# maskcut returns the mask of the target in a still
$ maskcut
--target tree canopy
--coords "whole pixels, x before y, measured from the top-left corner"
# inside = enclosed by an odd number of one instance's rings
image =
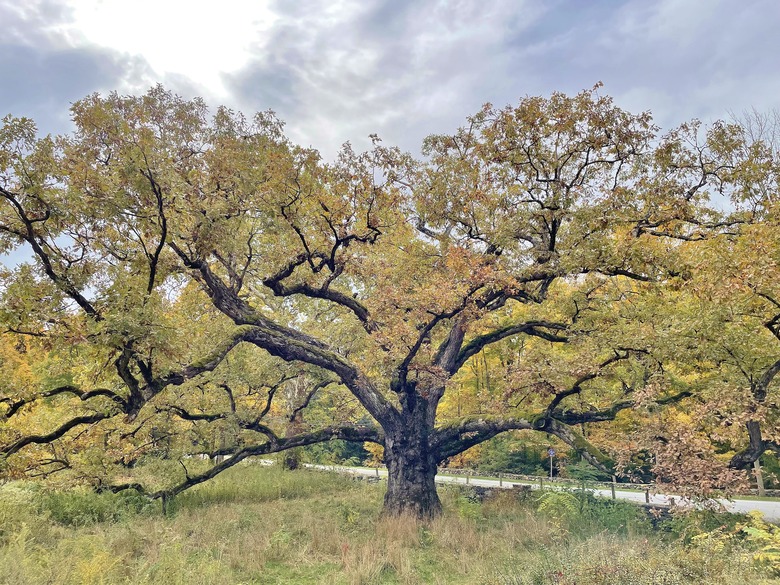
[[[73,134],[38,137],[33,121],[7,116],[0,131],[0,238],[3,253],[23,249],[31,258],[5,270],[0,301],[3,423],[0,440],[6,474],[61,476],[116,490],[131,487],[165,499],[249,457],[339,438],[382,445],[389,473],[385,510],[431,516],[441,509],[432,478],[441,462],[506,430],[533,430],[555,435],[596,465],[612,469],[616,461],[583,436],[578,425],[611,421],[624,412],[656,411],[672,403],[728,403],[717,417],[743,426],[759,419],[769,430],[769,387],[779,367],[760,335],[777,338],[775,210],[778,168],[776,152],[740,124],[721,122],[705,128],[694,121],[661,135],[648,113],[627,113],[594,88],[574,96],[527,97],[504,109],[486,105],[453,134],[429,136],[419,159],[375,139],[372,150],[357,153],[347,143],[332,163],[286,139],[281,122],[269,111],[249,117],[222,107],[211,114],[202,100],[186,100],[158,86],[142,96],[91,95],[72,106]],[[490,360],[495,384],[457,409],[452,405],[476,359]],[[190,475],[183,458],[200,453],[227,457],[204,473]],[[142,475],[139,462],[156,453],[174,467],[166,474]],[[744,392],[704,380],[739,377],[752,394],[747,406]],[[754,450],[734,455],[734,468],[755,459]],[[760,447],[777,445],[773,433]]]

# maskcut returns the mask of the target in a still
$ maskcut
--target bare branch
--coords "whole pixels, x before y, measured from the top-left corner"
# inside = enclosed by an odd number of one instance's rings
[[[239,447],[231,451],[219,453],[224,455],[229,454],[228,458],[203,473],[189,477],[185,480],[172,488],[149,494],[143,490],[139,490],[153,499],[170,498],[192,487],[215,477],[248,457],[268,454],[336,439],[357,442],[369,442],[382,443],[383,438],[380,432],[373,428],[350,425],[328,427],[315,431],[278,439],[257,445]],[[126,484],[128,489],[138,489],[139,484]]]
[[[245,301],[232,291],[215,275],[204,261],[191,258],[172,242],[170,245],[179,256],[187,267],[196,270],[207,293],[216,307],[239,325],[253,325],[243,339],[286,361],[299,361],[311,364],[333,372],[360,401],[370,414],[379,420],[391,422],[397,416],[397,410],[375,387],[368,377],[344,357],[329,349],[326,344],[301,332],[278,324],[256,311]]]
[[[511,430],[530,430],[534,428],[531,422],[522,418],[508,418],[479,416],[465,419],[440,427],[434,431],[431,441],[432,448],[436,455],[436,459],[440,462],[447,458],[460,453],[473,446],[481,443],[503,432]]]
[[[102,388],[85,391],[71,385],[64,385],[41,393],[30,398],[20,400],[12,402],[8,399],[2,399],[0,402],[10,402],[9,408],[4,415],[5,418],[9,418],[18,412],[21,408],[38,400],[68,393],[73,395],[85,402],[93,397],[104,396],[109,398],[123,409],[127,406],[124,399],[109,389]]]
[[[467,360],[486,346],[514,335],[523,334],[534,336],[552,342],[568,342],[568,337],[553,332],[567,331],[567,326],[560,323],[541,321],[531,321],[523,323],[507,326],[476,337],[462,347],[456,358],[450,363],[441,365],[450,373],[455,373],[464,365]]]
[[[547,413],[552,413],[564,399],[572,395],[579,394],[582,390],[582,384],[598,377],[604,368],[616,362],[628,359],[630,355],[630,351],[625,351],[623,354],[616,351],[614,355],[600,363],[594,371],[585,374],[576,380],[568,390],[557,393],[547,408]]]
[[[34,223],[47,220],[49,211],[47,207],[46,215],[42,218],[30,218],[21,204],[17,195],[0,186],[0,196],[6,199],[13,207],[17,215],[26,229],[17,231],[5,226],[0,226],[0,230],[9,232],[28,243],[43,267],[45,273],[52,282],[78,305],[88,315],[98,322],[103,319],[96,309],[66,276],[57,272],[49,254],[44,248],[51,247],[39,237],[35,230]]]
[[[76,417],[66,422],[50,433],[43,435],[28,435],[9,445],[0,447],[0,454],[7,456],[12,455],[28,445],[33,444],[45,444],[50,443],[60,438],[73,429],[83,425],[93,424],[112,417],[117,413],[95,413],[95,414]]]
[[[618,413],[622,411],[636,406],[636,401],[622,401],[616,403],[605,409],[580,412],[556,410],[551,412],[549,417],[566,424],[571,425],[594,422],[602,422],[614,420]],[[686,390],[675,394],[652,401],[654,404],[661,405],[671,404],[693,396],[692,392]]]

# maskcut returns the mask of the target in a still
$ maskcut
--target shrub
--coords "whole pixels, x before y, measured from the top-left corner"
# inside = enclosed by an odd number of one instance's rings
[[[132,517],[152,508],[154,504],[137,492],[128,490],[116,494],[108,492],[99,493],[85,488],[80,488],[67,491],[58,491],[42,492],[37,499],[38,510],[48,514],[50,518],[59,524],[77,526],[83,526],[101,522],[112,522]]]
[[[591,533],[595,531],[606,531],[621,534],[650,532],[651,524],[644,510],[632,502],[595,497],[592,493],[586,492],[580,496],[581,510],[579,525],[571,528]]]
[[[717,530],[722,530],[726,532],[734,532],[740,523],[746,518],[742,515],[722,512],[706,509],[699,510],[680,510],[675,513],[672,519],[665,522],[661,525],[661,529],[666,532],[670,540],[676,540],[681,539],[686,545],[691,543],[693,538],[702,534],[711,533]]]

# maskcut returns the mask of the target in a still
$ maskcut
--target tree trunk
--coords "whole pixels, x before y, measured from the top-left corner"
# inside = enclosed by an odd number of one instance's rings
[[[751,420],[746,423],[746,428],[748,432],[749,444],[747,448],[733,456],[729,464],[730,468],[741,469],[747,469],[763,454],[766,449],[766,443],[763,439],[759,421],[755,420]]]
[[[437,469],[437,463],[428,446],[428,434],[422,429],[408,426],[395,433],[386,435],[384,459],[388,469],[388,485],[384,501],[384,513],[390,515],[410,514],[422,519],[429,519],[438,515],[442,509],[434,481]]]

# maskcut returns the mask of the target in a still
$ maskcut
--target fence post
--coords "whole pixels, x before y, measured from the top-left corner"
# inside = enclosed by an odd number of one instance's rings
[[[542,477],[539,478],[540,490],[543,490],[544,488],[544,478]]]
[[[468,485],[470,481],[470,474],[471,474],[470,470],[467,470],[466,473],[466,484]]]
[[[611,491],[612,499],[616,499],[616,477],[614,474],[612,477]]]
[[[757,495],[763,498],[766,494],[760,461],[757,459],[753,462],[754,472],[757,484]]]
[[[649,488],[646,488],[645,491],[645,502],[649,504],[650,502],[650,492]]]
[[[375,469],[377,479],[380,475],[379,473],[379,469],[377,466]]]
[[[499,485],[499,487],[503,487],[502,473],[498,473]]]

